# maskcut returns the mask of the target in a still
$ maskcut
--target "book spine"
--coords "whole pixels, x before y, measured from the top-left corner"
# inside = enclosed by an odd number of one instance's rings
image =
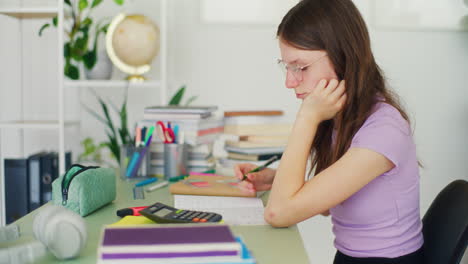
[[[40,204],[42,205],[46,203],[51,200],[52,196],[52,183],[54,175],[54,169],[53,165],[54,153],[44,155],[41,159],[41,173],[40,171],[41,179],[40,183],[41,185],[40,189],[41,191],[41,197]]]
[[[41,182],[40,184],[41,178],[41,166],[40,155],[32,155],[28,160],[28,164],[29,186],[29,200],[28,211],[32,211],[38,208],[41,204]]]
[[[9,224],[17,220],[28,213],[29,193],[28,186],[27,159],[4,159],[5,177],[5,186],[9,187],[5,189],[5,204],[6,224]]]

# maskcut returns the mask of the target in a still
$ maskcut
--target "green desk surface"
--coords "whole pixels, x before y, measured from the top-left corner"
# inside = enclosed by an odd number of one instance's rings
[[[258,263],[262,264],[281,263],[292,263],[296,264],[309,263],[297,226],[286,228],[274,228],[268,225],[261,226],[230,226],[235,235],[241,236],[244,240],[247,246],[252,252]],[[65,261],[59,261],[50,253],[39,261],[34,263],[65,263],[69,264],[76,263],[96,263],[96,254],[102,228],[106,225],[119,221],[120,217],[116,216],[116,211],[121,208],[150,205],[158,201],[169,205],[173,205],[173,197],[169,192],[169,188],[166,187],[149,193],[145,192],[145,200],[134,200],[132,189],[134,182],[124,182],[119,179],[117,181],[117,197],[115,201],[89,215],[84,218],[87,224],[88,232],[88,237],[85,249],[78,258]],[[17,241],[6,243],[0,243],[0,248],[12,246],[33,240],[32,223],[34,217],[41,208],[39,208],[15,222],[20,226],[22,236]],[[263,200],[266,201],[268,195],[264,195]]]

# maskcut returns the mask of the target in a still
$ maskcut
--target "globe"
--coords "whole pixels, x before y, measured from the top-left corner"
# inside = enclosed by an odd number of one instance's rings
[[[113,19],[108,30],[106,42],[107,50],[110,58],[117,67],[124,72],[130,75],[127,79],[136,80],[144,79],[142,75],[150,70],[150,65],[153,59],[158,55],[160,47],[160,34],[159,29],[150,19],[143,15],[126,15],[122,13]]]

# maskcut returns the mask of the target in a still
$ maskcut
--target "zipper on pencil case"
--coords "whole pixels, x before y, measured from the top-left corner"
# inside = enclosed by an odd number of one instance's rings
[[[69,171],[74,167],[80,167],[80,169],[79,170],[75,172],[70,176],[66,173],[62,181],[62,204],[64,207],[67,203],[68,197],[68,193],[69,187],[72,181],[76,176],[85,171],[91,169],[100,168],[97,166],[92,166],[86,167],[79,164],[75,164],[71,166],[71,168],[67,171]]]

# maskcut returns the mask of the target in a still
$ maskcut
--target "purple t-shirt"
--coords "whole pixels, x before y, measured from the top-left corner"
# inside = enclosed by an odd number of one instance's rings
[[[419,196],[419,183],[420,179],[415,145],[412,136],[412,132],[408,123],[393,106],[385,103],[377,103],[372,113],[353,138],[350,148],[366,148],[381,154],[391,161],[396,167],[376,178],[346,200],[330,210],[335,238],[334,244],[337,249],[344,254],[354,257],[382,257],[393,258],[411,253],[419,249],[423,245],[422,226],[420,217]]]

